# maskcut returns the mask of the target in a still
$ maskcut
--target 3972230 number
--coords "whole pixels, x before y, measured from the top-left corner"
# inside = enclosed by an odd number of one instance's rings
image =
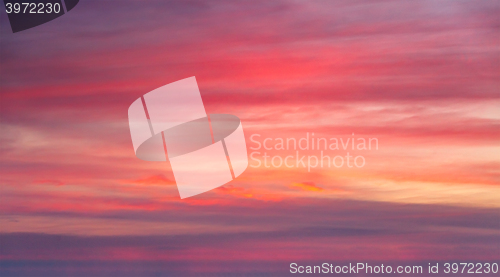
[[[498,264],[496,263],[445,263],[444,266],[444,273],[486,273],[486,274],[490,273],[494,273],[494,274],[498,273]]]
[[[44,13],[60,13],[61,11],[61,5],[58,3],[6,3],[5,6],[6,7],[6,11],[8,14],[13,13],[29,13],[34,14],[39,13],[37,14]]]

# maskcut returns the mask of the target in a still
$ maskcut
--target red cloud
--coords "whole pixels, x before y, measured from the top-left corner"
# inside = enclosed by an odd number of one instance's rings
[[[144,185],[176,185],[175,181],[171,180],[167,178],[163,175],[154,175],[147,177],[143,178],[134,180],[127,180],[123,181],[126,183],[130,183]]]

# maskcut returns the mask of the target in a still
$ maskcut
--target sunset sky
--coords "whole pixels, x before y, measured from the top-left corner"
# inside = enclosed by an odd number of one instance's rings
[[[82,0],[70,13],[40,26],[13,34],[4,9],[0,14],[0,88],[1,92],[0,171],[0,269],[3,276],[198,276],[288,276],[290,262],[305,264],[364,262],[404,265],[452,262],[500,262],[500,2],[494,1],[182,1]],[[207,113],[230,113],[241,118],[249,154],[256,151],[272,156],[294,155],[296,151],[253,149],[256,145],[249,137],[262,142],[266,138],[303,138],[314,133],[315,138],[377,138],[378,150],[329,150],[327,155],[362,155],[367,162],[363,167],[297,168],[256,166],[255,160],[239,178],[207,193],[181,200],[169,163],[142,161],[134,155],[126,112],[133,101],[153,89],[195,75]],[[302,155],[320,155],[315,149],[301,152]]]

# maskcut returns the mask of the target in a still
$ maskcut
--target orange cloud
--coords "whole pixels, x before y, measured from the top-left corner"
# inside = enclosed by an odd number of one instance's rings
[[[247,198],[251,198],[254,196],[249,190],[239,187],[235,187],[231,185],[227,185],[229,186],[224,186],[217,188],[218,192],[220,192],[224,194],[230,194],[235,196]]]
[[[323,191],[324,189],[315,185],[314,183],[310,182],[303,182],[299,183],[294,183],[288,187],[291,187],[289,188],[297,189],[305,191]]]
[[[216,192],[241,198],[249,198],[266,201],[279,201],[284,197],[281,195],[277,195],[277,194],[266,191],[254,189],[248,189],[240,187],[236,187],[232,185],[226,185],[228,186],[223,186],[216,189]]]

